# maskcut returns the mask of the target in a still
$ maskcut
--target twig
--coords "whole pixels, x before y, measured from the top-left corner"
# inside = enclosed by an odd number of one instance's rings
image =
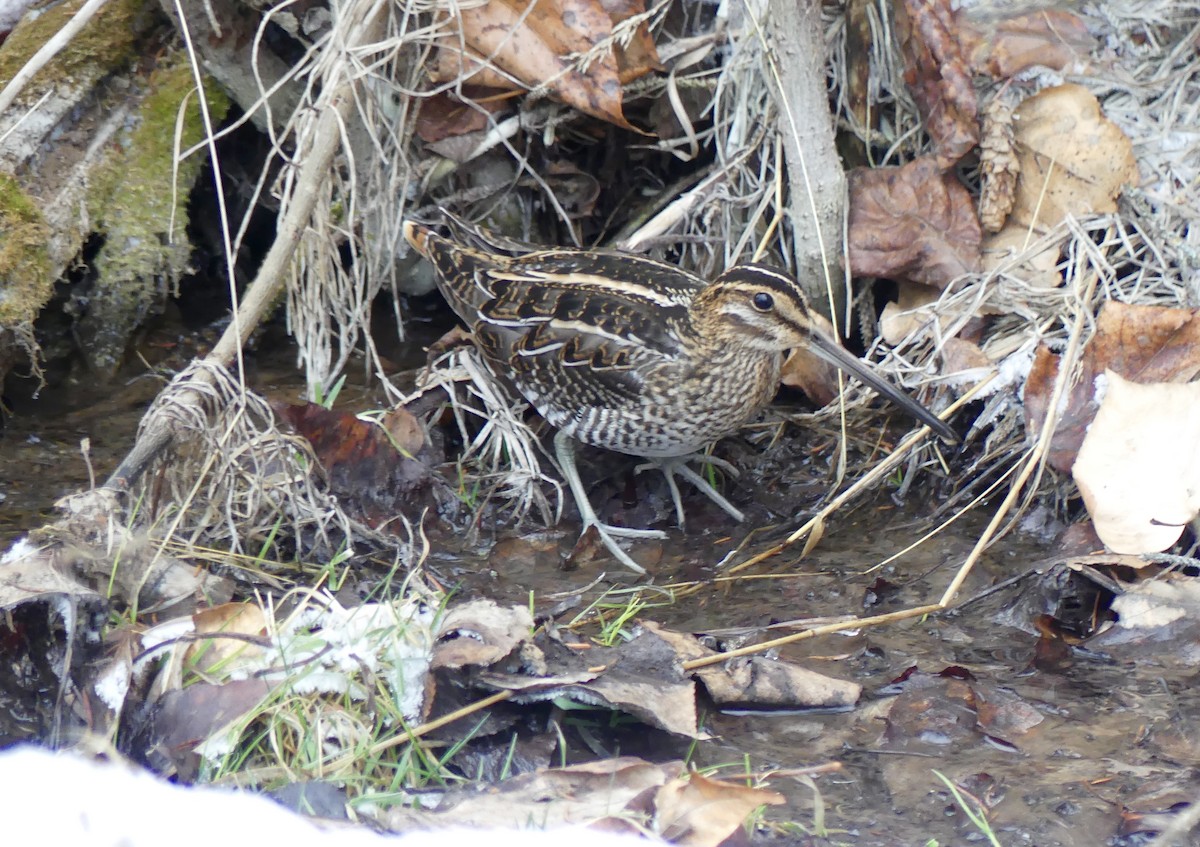
[[[88,0],[52,37],[45,42],[13,77],[0,93],[0,114],[4,114],[12,104],[32,77],[52,60],[90,21],[109,0]]]
[[[1023,469],[1014,482],[1008,494],[985,529],[939,601],[939,606],[948,607],[975,564],[989,545],[998,528],[1022,492],[1026,483],[1041,467],[1060,416],[1060,402],[1067,385],[1071,380],[1072,370],[1082,344],[1083,328],[1088,311],[1087,305],[1091,302],[1099,277],[1097,273],[1091,272],[1073,324],[1068,346],[1060,360],[1057,377],[1037,441],[1030,453]]]
[[[939,605],[926,605],[881,615],[864,618],[857,618],[818,627],[745,647],[684,662],[681,666],[685,672],[720,663],[729,659],[760,653],[778,647],[826,634],[830,634],[863,627],[880,625],[940,611],[944,608]]]
[[[823,531],[826,520],[836,511],[864,490],[886,477],[896,467],[902,463],[908,453],[923,443],[930,431],[928,427],[921,427],[897,446],[890,455],[869,472],[832,500],[813,517],[784,541],[729,569],[727,574],[734,574],[742,571],[778,554],[816,530]],[[996,377],[994,373],[978,383],[941,413],[944,420],[964,405],[969,402]]]

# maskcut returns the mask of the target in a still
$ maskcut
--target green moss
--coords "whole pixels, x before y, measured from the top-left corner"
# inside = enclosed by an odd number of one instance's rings
[[[56,80],[90,85],[95,80],[130,63],[137,56],[137,45],[143,32],[163,19],[158,5],[152,0],[111,0],[72,40],[34,80],[51,73]],[[35,17],[28,16],[6,39],[0,52],[0,85],[6,84],[38,49],[73,17],[84,4],[84,0],[67,0],[61,4],[48,6],[43,13]],[[41,91],[25,91],[21,99],[40,96]]]
[[[0,328],[12,328],[22,325],[30,325],[52,293],[53,283],[47,246],[50,230],[33,199],[27,195],[13,177],[0,172]]]
[[[187,103],[179,134],[180,151],[189,148],[204,138],[204,128],[187,56],[181,52],[167,58],[148,80],[152,89],[138,111],[136,124],[121,140],[120,149],[93,175],[88,200],[89,212],[106,239],[93,264],[97,277],[90,299],[89,311],[78,327],[90,361],[101,373],[111,373],[120,363],[130,335],[185,270],[191,249],[187,239],[187,199],[207,156],[202,151],[174,165],[177,117],[182,103]],[[213,122],[218,124],[229,108],[229,100],[215,84],[206,80],[204,93]]]

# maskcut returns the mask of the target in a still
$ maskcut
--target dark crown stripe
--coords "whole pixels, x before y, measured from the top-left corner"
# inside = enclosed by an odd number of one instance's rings
[[[795,278],[785,271],[764,265],[754,264],[745,264],[731,268],[720,275],[716,281],[727,284],[736,284],[741,283],[766,287],[774,289],[794,299],[798,294],[803,299],[803,292]]]

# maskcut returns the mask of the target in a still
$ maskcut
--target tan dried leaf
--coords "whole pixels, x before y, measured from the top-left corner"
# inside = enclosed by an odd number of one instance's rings
[[[1104,399],[1088,431],[1072,472],[1099,536],[1114,552],[1132,554],[1164,551],[1178,540],[1185,525],[1200,514],[1200,383],[1176,384],[1139,384],[1126,380],[1113,370],[1105,371],[1107,385]]]
[[[1019,170],[1013,207],[1006,226],[982,244],[983,268],[990,271],[1024,257],[1006,271],[1023,276],[1030,282],[1050,288],[1061,284],[1061,275],[1057,270],[1059,246],[1040,246],[1035,256],[1025,256],[1028,247],[1070,215],[1077,217],[1115,211],[1117,198],[1123,185],[1137,183],[1138,173],[1131,142],[1125,134],[1102,114],[1097,99],[1081,86],[1070,84],[1048,88],[1022,102],[1014,112],[1015,144]]]
[[[798,348],[791,351],[784,363],[781,372],[781,384],[800,389],[816,404],[822,407],[833,401],[838,395],[838,370],[824,359],[803,348]],[[832,336],[836,335],[834,326],[828,319],[814,311],[810,316],[821,330]]]
[[[1095,378],[1109,368],[1127,378],[1146,383],[1189,382],[1200,375],[1200,310],[1152,306],[1134,306],[1111,301],[1104,305],[1097,319],[1097,331],[1084,350],[1078,382],[1070,388],[1062,406],[1063,410],[1051,442],[1048,463],[1064,472],[1070,470],[1098,407],[1095,397]],[[1024,391],[1026,427],[1033,438],[1041,431],[1058,371],[1058,357],[1043,347],[1037,351]]]
[[[208,673],[219,667],[229,672],[232,660],[241,664],[257,662],[263,651],[261,647],[253,643],[254,639],[265,637],[267,622],[266,616],[260,605],[249,603],[228,603],[196,612],[193,616],[193,633],[196,641],[188,647],[184,657],[185,665],[193,667],[200,673]]]
[[[953,174],[943,173],[936,161],[925,156],[898,168],[894,167],[852,170],[849,175],[849,238],[848,261],[854,275],[905,279],[941,288],[964,274],[977,271],[980,261],[979,247],[982,236],[971,196]]]
[[[1067,84],[1043,90],[1022,102],[1015,111],[1016,127],[1015,139],[1020,171],[1012,219],[1020,225],[1038,230],[1055,226],[1067,217],[1114,212],[1122,186],[1138,182],[1138,171],[1130,139],[1101,112],[1099,101],[1081,85]]]
[[[934,319],[933,312],[922,308],[938,302],[940,291],[930,286],[906,281],[898,282],[897,300],[886,303],[879,317],[879,331],[882,338],[890,345],[896,346],[912,332],[927,324]]]
[[[781,805],[786,799],[777,792],[713,780],[693,772],[682,778],[675,779],[658,789],[655,796],[656,810],[654,828],[658,834],[672,843],[689,847],[719,847],[740,827],[747,816],[761,805]]]
[[[1015,224],[1010,216],[1008,223],[998,232],[984,238],[980,249],[982,269],[990,271],[1004,266],[1007,272],[1017,276],[1033,287],[1054,288],[1061,284],[1062,278],[1058,268],[1061,250],[1060,243],[1042,244],[1038,235],[1022,225]]]

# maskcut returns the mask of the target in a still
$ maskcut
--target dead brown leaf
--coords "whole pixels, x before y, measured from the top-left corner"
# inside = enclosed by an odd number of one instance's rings
[[[822,358],[803,348],[796,348],[787,356],[781,371],[781,384],[800,389],[816,404],[822,407],[833,401],[838,395],[838,369]],[[809,317],[832,337],[836,335],[833,323],[819,313],[813,312]]]
[[[270,695],[277,684],[256,678],[229,682],[221,685],[198,683],[182,689],[167,692],[156,703],[138,747],[147,751],[147,760],[157,772],[165,776],[177,776],[186,783],[195,780],[202,762],[196,747],[256,708]]]
[[[684,777],[675,779],[660,788],[656,794],[654,828],[659,835],[674,844],[696,847],[718,847],[738,829],[747,816],[762,805],[781,805],[786,799],[777,792],[709,779],[697,773],[691,773]]]
[[[475,134],[485,129],[488,125],[488,111],[480,106],[480,100],[470,104],[464,103],[444,91],[433,96],[421,100],[416,125],[416,133],[421,140],[427,143],[441,142],[446,139]]]
[[[381,817],[392,831],[443,827],[449,825],[494,829],[520,829],[535,821],[539,829],[588,824],[604,830],[638,832],[636,825],[642,823],[671,843],[701,847],[716,847],[727,840],[758,806],[783,804],[784,798],[776,792],[717,781],[695,774],[679,775],[684,769],[682,762],[654,764],[628,756],[560,768],[545,769],[501,781],[483,792],[474,786],[445,790],[433,811],[427,811],[418,803],[396,805]],[[428,788],[421,792],[426,803],[434,797]]]
[[[1138,171],[1130,139],[1103,114],[1094,95],[1081,85],[1065,84],[1044,90],[1024,100],[1015,111],[1015,142],[1021,172],[1012,217],[1019,225],[1039,230],[1055,226],[1068,216],[1109,213],[1116,210],[1116,200],[1123,185],[1137,183]]]
[[[897,30],[906,65],[905,78],[919,109],[927,132],[934,143],[936,161],[940,169],[951,168],[978,142],[978,106],[973,80],[960,46],[957,28],[948,0],[904,0],[895,6]]]
[[[882,338],[890,345],[897,345],[911,333],[935,319],[932,309],[923,308],[937,302],[940,294],[939,290],[930,286],[902,280],[898,285],[897,300],[886,303],[879,317],[879,331]]]
[[[529,640],[534,624],[527,608],[516,606],[502,607],[490,600],[475,600],[456,606],[447,613],[440,625],[431,665],[435,669],[460,669],[469,665],[487,667],[515,653]]]
[[[1139,384],[1124,379],[1113,370],[1107,370],[1105,396],[1081,446],[1072,472],[1099,536],[1112,551],[1131,554],[1163,551],[1176,542],[1187,524],[1200,514],[1200,383],[1174,384]]]
[[[200,673],[207,673],[220,666],[228,673],[230,663],[236,661],[256,661],[263,653],[262,647],[255,643],[265,637],[267,622],[265,612],[259,605],[251,603],[227,603],[193,613],[193,634],[196,638],[194,643],[189,646],[184,656],[184,663]]]
[[[844,707],[857,703],[862,687],[856,683],[837,679],[808,670],[790,662],[759,656],[751,656],[697,669],[692,672],[705,687],[712,699],[721,705],[760,708]],[[693,636],[665,629],[652,622],[643,622],[643,627],[669,643],[681,662],[710,656],[715,652],[700,644]]]
[[[998,18],[996,8],[987,4],[961,7],[954,16],[957,32],[970,65],[977,73],[989,75],[996,79],[1007,79],[1034,66],[1062,70],[1073,64],[1087,59],[1096,44],[1082,19],[1071,11],[1046,9],[1006,18]]]
[[[327,409],[311,403],[301,405],[276,405],[275,412],[309,442],[327,476],[330,488],[351,512],[373,526],[384,526],[398,515],[413,509],[420,500],[435,506],[440,480],[430,469],[431,455],[424,449],[426,442],[424,431],[412,413],[400,407],[389,411],[379,425],[359,419],[351,413]]]
[[[458,10],[458,29],[441,38],[433,69],[434,81],[445,82],[461,78],[475,85],[498,89],[545,88],[557,98],[583,112],[627,129],[635,129],[623,117],[621,83],[661,67],[650,36],[643,25],[626,49],[594,50],[611,39],[614,24],[644,9],[644,3],[614,2],[612,17],[600,0],[494,0],[481,6]],[[584,55],[593,56],[582,71],[577,60]]]
[[[1057,268],[1059,253],[1058,245],[1042,246],[1035,257],[1024,256],[1030,245],[1069,216],[1077,217],[1113,212],[1123,184],[1137,184],[1138,172],[1129,138],[1103,114],[1095,97],[1082,86],[1069,84],[1046,89],[1020,103],[1014,114],[1014,148],[1018,171],[1011,212],[1005,227],[985,241],[982,248],[984,269],[991,270],[1022,256],[1022,262],[1008,270],[1046,288],[1062,283]]]
[[[1084,350],[1078,382],[1068,389],[1061,416],[1051,442],[1048,462],[1063,473],[1071,470],[1088,427],[1096,416],[1095,379],[1109,368],[1126,378],[1144,383],[1188,382],[1200,375],[1200,310],[1153,306],[1133,306],[1114,301],[1105,302],[1098,316],[1096,332]],[[1040,432],[1058,371],[1058,357],[1043,345],[1036,353],[1024,392],[1026,430],[1034,437]]]
[[[1018,696],[987,681],[976,678],[959,667],[952,666],[937,674],[914,672],[907,675],[900,693],[887,714],[885,736],[889,742],[902,748],[914,743],[922,745],[951,745],[980,740],[980,733],[1012,743],[1044,720],[1040,712]]]
[[[626,84],[652,71],[661,71],[664,67],[659,58],[653,37],[646,25],[642,24],[637,27],[628,43],[623,46],[619,44],[615,46],[619,75],[622,84]],[[646,11],[646,0],[600,0],[601,5],[609,16],[614,26]]]
[[[849,175],[850,214],[848,261],[855,276],[875,276],[908,280],[942,288],[954,279],[977,270],[980,263],[979,247],[982,235],[971,196],[953,174],[943,173],[935,161],[927,157],[917,159],[901,167],[853,169]]]
[[[493,829],[520,829],[535,821],[540,829],[611,821],[625,815],[637,820],[645,815],[643,799],[681,772],[682,763],[653,764],[630,756],[600,761],[524,774],[503,781],[482,792],[474,785],[444,791],[434,810],[428,810],[419,803],[393,806],[380,817],[392,831],[445,827],[449,825]],[[424,801],[434,799],[429,791],[423,790]]]

